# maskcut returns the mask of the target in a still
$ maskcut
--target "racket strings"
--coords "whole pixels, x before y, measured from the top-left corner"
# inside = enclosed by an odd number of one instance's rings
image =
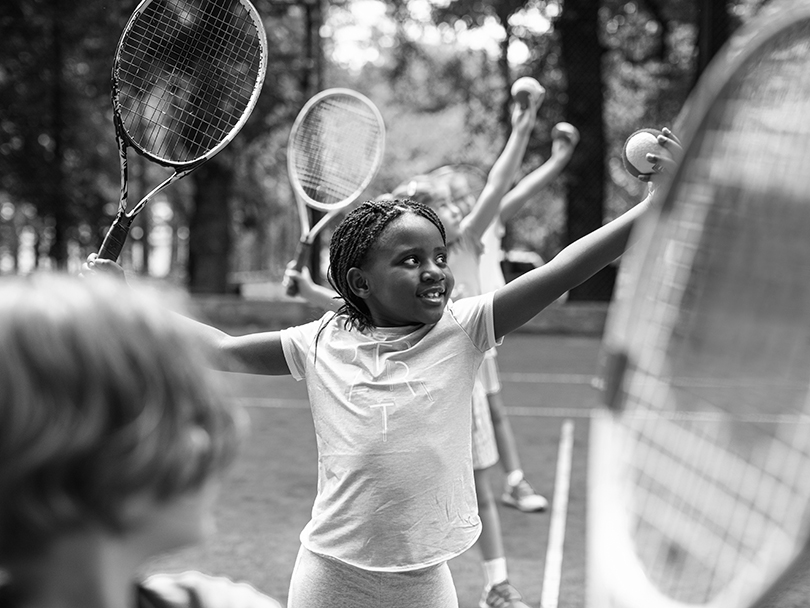
[[[223,142],[237,127],[250,106],[256,87],[261,80],[263,49],[260,34],[249,10],[240,2],[233,0],[206,0],[190,2],[164,0],[150,3],[124,35],[116,65],[118,100],[123,126],[135,144],[159,159],[173,163],[191,162],[204,156]]]
[[[375,112],[365,104],[351,96],[334,96],[325,98],[311,109],[293,135],[290,148],[294,178],[309,199],[325,206],[337,206],[359,195],[366,186],[378,167],[382,151],[382,128]]]
[[[667,219],[652,236],[642,269],[645,297],[638,297],[624,316],[645,329],[626,339],[632,362],[624,380],[624,413],[617,423],[625,442],[620,464],[630,537],[645,574],[661,593],[680,602],[703,604],[721,597],[753,597],[777,564],[783,564],[809,532],[810,458],[810,256],[806,256],[806,235],[810,229],[810,173],[802,166],[810,151],[806,134],[810,128],[810,75],[807,70],[810,30],[805,25],[745,68],[742,81],[726,88],[717,109],[706,117],[681,169],[681,179],[668,197]]]
[[[810,469],[805,453],[808,421],[787,420],[771,425],[787,435],[798,428],[795,440],[774,439],[766,450],[751,462],[722,447],[722,418],[708,424],[701,416],[689,417],[632,417],[625,431],[634,438],[627,469],[633,495],[632,514],[636,551],[644,563],[651,580],[671,597],[700,604],[712,598],[731,583],[740,572],[760,565],[763,547],[767,547],[774,537],[789,538],[803,531],[796,524],[803,519],[793,512],[809,500],[807,484],[797,483],[797,479],[806,479]]]

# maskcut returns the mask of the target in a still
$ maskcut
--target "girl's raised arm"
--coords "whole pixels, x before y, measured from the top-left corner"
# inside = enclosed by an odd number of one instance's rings
[[[238,336],[232,336],[216,328],[178,314],[178,321],[189,324],[196,333],[209,345],[224,355],[221,359],[228,363],[222,371],[267,375],[289,375],[290,371],[284,355],[279,331],[262,332]]]
[[[187,324],[191,331],[195,332],[209,347],[223,354],[222,358],[215,358],[222,364],[221,371],[226,371],[270,375],[289,375],[290,371],[284,356],[279,332],[265,332],[239,336],[232,336],[216,328],[176,313],[170,313],[175,315],[178,322]],[[95,253],[89,255],[80,273],[84,276],[89,277],[96,273],[109,274],[125,282],[125,275],[121,266],[110,260],[99,259]]]
[[[624,253],[633,223],[649,208],[652,198],[650,194],[642,202],[609,223],[572,243],[546,264],[515,279],[494,293],[494,326],[496,338],[500,338],[526,323],[567,291],[579,285]]]

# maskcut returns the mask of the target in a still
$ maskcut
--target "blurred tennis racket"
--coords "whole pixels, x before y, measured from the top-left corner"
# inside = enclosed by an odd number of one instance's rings
[[[260,16],[248,0],[143,0],[132,14],[118,43],[112,71],[112,102],[121,173],[121,195],[117,215],[101,246],[98,257],[114,260],[118,258],[134,218],[156,194],[172,183],[186,176],[224,148],[243,126],[256,104],[265,76],[267,61],[267,43]],[[127,150],[130,146],[147,159],[174,170],[173,174],[143,197],[138,204],[128,209],[128,183]]]
[[[810,518],[810,226],[810,6],[805,1],[768,14],[733,38],[704,74],[673,131],[682,138],[685,154],[672,180],[655,191],[657,205],[635,230],[633,246],[623,264],[605,335],[603,376],[609,409],[592,421],[589,481],[588,608],[727,607],[776,606],[778,594],[789,592],[789,578],[805,585],[799,596],[806,603],[810,578],[792,569],[806,566]]]
[[[341,212],[357,200],[375,176],[381,164],[385,145],[385,126],[380,112],[368,98],[352,90],[339,88],[323,91],[312,97],[300,111],[290,133],[287,155],[289,177],[295,196],[301,227],[301,235],[294,258],[294,269],[301,271],[315,238],[322,229]],[[325,213],[313,226],[310,221],[309,208]],[[295,282],[286,282],[287,295],[294,295],[299,291]]]

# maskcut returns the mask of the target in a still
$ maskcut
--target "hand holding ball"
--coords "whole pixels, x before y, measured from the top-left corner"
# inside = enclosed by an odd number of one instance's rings
[[[545,95],[545,90],[536,79],[529,77],[521,77],[514,82],[511,89],[511,95],[515,102],[524,108],[529,106],[530,98],[534,98],[538,107],[542,102]]]
[[[646,128],[637,131],[629,136],[624,145],[622,153],[622,160],[627,171],[634,177],[639,179],[644,176],[651,176],[655,171],[654,164],[647,160],[646,156],[650,153],[657,155],[668,154],[666,150],[659,144],[658,137],[662,132],[656,129]]]
[[[558,123],[552,128],[551,135],[552,140],[563,138],[567,139],[574,146],[579,142],[580,136],[578,129],[569,123],[563,122]]]

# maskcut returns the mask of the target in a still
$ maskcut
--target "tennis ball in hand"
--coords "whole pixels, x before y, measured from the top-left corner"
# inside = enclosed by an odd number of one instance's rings
[[[569,140],[574,146],[579,142],[580,136],[578,129],[569,123],[563,122],[558,123],[552,128],[551,135],[552,140],[555,140],[559,138],[564,138]]]
[[[653,172],[653,164],[645,158],[648,153],[659,155],[665,152],[664,148],[659,144],[657,138],[661,133],[658,129],[645,128],[637,131],[630,135],[625,142],[622,153],[622,160],[627,171],[638,180],[642,176],[650,176]]]
[[[545,90],[536,79],[529,77],[521,77],[514,82],[511,89],[511,95],[515,102],[523,107],[528,107],[530,97],[534,97],[537,101],[537,106],[543,101],[545,94]]]

